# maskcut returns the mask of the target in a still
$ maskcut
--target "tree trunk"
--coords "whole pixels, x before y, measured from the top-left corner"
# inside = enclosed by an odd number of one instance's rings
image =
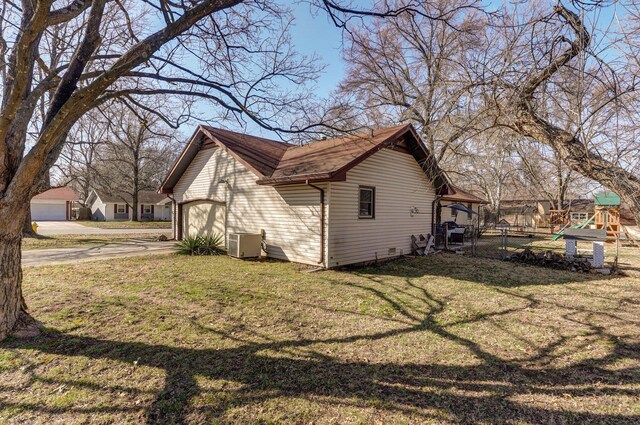
[[[132,195],[134,209],[132,219],[134,221],[138,221],[138,207],[140,184],[140,166],[139,149],[140,143],[138,143],[136,148],[133,153],[134,153],[133,180],[133,197]],[[138,139],[140,141],[142,136],[139,136]]]
[[[138,211],[138,207],[139,205],[137,192],[134,192],[132,205],[133,210],[132,213],[132,221],[139,221]]]
[[[0,233],[0,287],[0,341],[9,336],[20,338],[33,337],[39,335],[39,324],[28,314],[26,304],[22,295],[21,243],[22,237],[21,231],[11,233]]]
[[[25,217],[23,228],[23,232],[22,236],[32,238],[37,237],[36,231],[35,233],[32,226],[32,219],[30,209],[30,207],[27,212],[26,219]]]

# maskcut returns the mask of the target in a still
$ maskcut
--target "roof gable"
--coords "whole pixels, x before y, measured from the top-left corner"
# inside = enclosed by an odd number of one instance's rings
[[[69,187],[58,187],[56,188],[52,188],[34,196],[32,199],[47,200],[55,200],[74,201],[78,201],[79,197],[73,189]]]
[[[201,126],[202,131],[208,136],[211,142],[219,146],[226,148],[233,156],[259,176],[270,176],[278,166],[283,156],[293,145],[286,143],[215,128],[207,126]]]
[[[313,142],[305,145],[292,147],[286,151],[273,174],[269,177],[260,179],[259,183],[263,184],[286,183],[291,181],[343,179],[342,173],[384,147],[386,142],[390,141],[393,137],[407,131],[408,125],[403,125],[354,135]]]

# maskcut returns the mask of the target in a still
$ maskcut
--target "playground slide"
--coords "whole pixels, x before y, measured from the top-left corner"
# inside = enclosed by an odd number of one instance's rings
[[[584,220],[582,223],[571,227],[573,229],[581,229],[588,225],[593,223],[593,218],[592,218]],[[558,232],[553,236],[552,240],[555,241],[561,238],[564,234],[565,229],[570,226],[570,223],[566,225]]]

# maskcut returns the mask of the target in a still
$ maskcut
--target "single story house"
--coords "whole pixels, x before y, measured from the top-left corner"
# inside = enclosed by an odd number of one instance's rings
[[[266,256],[325,267],[369,262],[411,253],[411,235],[431,233],[434,203],[438,194],[448,194],[448,181],[411,125],[402,125],[349,136],[316,141],[305,145],[296,145],[204,126],[199,126],[160,187],[160,192],[172,198],[174,205],[173,228],[176,239],[199,234],[210,235],[216,233],[224,235],[227,242],[230,234],[241,233],[262,234]]]
[[[133,200],[131,195],[125,194],[111,195],[98,190],[91,190],[88,198],[86,204],[91,210],[91,219],[98,221],[131,220]],[[153,191],[140,191],[138,194],[138,220],[170,221],[172,216],[171,200],[166,196]]]
[[[454,185],[450,185],[450,194],[445,194],[440,197],[439,208],[439,220],[435,220],[440,224],[452,221],[459,225],[465,226],[478,225],[481,214],[481,207],[489,203],[482,198],[464,190]],[[459,205],[465,207],[467,211],[463,211],[457,208],[448,208],[452,205]]]
[[[56,187],[43,192],[33,197],[30,203],[31,221],[64,221],[73,219],[73,203],[79,200],[78,196],[72,188],[68,187]]]

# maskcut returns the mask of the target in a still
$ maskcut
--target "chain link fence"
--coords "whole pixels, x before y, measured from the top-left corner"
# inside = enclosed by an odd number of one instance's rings
[[[486,258],[505,259],[510,258],[515,254],[521,254],[527,249],[537,254],[556,255],[565,255],[565,242],[562,237],[554,239],[554,234],[546,229],[534,231],[528,231],[521,228],[478,228],[474,226],[466,226],[463,234],[461,230],[457,230],[458,234],[454,233],[451,229],[445,228],[436,242],[436,248],[463,253],[468,255]],[[623,240],[618,242],[609,242],[605,244],[606,265],[616,268],[621,259],[627,261],[627,266],[636,266],[640,261],[640,246]],[[591,243],[581,243],[583,254],[587,254],[591,248]],[[449,235],[445,240],[444,234]]]
[[[527,248],[532,249],[557,250],[562,248],[562,243],[557,241],[551,241],[552,235],[520,231],[515,229],[487,229],[474,226],[460,226],[454,229],[445,227],[436,241],[436,246],[440,249],[459,252],[469,255],[481,257],[502,259]],[[445,233],[448,237],[444,238]]]

